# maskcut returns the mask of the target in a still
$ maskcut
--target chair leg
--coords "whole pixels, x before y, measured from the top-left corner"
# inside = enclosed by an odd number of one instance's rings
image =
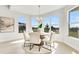
[[[25,44],[24,42],[24,46],[25,48]]]
[[[50,46],[50,52],[51,50],[51,44]]]
[[[53,48],[55,48],[55,43],[54,45],[55,42],[53,40]]]
[[[39,52],[41,48],[41,47],[40,45],[39,48]]]
[[[30,42],[30,50],[34,47],[34,43],[33,46]]]
[[[31,42],[30,44],[30,51],[31,49]]]
[[[33,45],[35,44],[31,45],[31,49],[35,46]]]

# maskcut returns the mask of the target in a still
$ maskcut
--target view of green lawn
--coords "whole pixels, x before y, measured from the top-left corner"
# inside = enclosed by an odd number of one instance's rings
[[[78,33],[79,32],[74,32],[70,31],[69,34],[69,36],[76,37],[74,38],[79,38]]]

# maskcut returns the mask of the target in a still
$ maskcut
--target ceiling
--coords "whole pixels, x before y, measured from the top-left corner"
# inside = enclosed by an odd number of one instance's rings
[[[11,5],[9,6],[8,6],[10,10],[16,11],[22,13],[30,15],[39,15],[39,9],[38,5]],[[40,15],[51,12],[58,9],[65,7],[65,5],[40,5]]]
[[[79,11],[79,6],[71,10],[71,12],[75,11]]]

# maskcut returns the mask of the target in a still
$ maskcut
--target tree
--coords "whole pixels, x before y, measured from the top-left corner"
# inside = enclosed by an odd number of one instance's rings
[[[49,32],[49,28],[50,29],[48,24],[47,23],[44,29],[44,32]]]
[[[51,29],[51,31],[56,31],[56,30],[53,26],[52,24]]]

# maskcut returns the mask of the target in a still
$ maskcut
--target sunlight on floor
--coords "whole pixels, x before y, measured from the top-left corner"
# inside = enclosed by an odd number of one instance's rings
[[[58,46],[58,43],[55,43],[55,48],[54,46],[55,50]]]
[[[72,54],[78,54],[76,52],[72,51]]]
[[[12,44],[19,43],[23,43],[25,41],[23,40],[19,40],[17,41],[9,42]]]
[[[47,50],[43,48],[42,47],[40,52],[38,51],[38,47],[35,46],[31,51],[29,51],[29,47],[25,47],[24,49],[23,43],[24,45],[24,40],[16,40],[18,41],[7,42],[9,43],[0,44],[0,55],[1,53],[4,54],[26,54],[33,53],[31,54],[36,53],[34,54],[39,53],[45,53],[46,50],[47,52]],[[79,52],[73,49],[67,45],[63,43],[59,42],[55,42],[55,47],[52,47],[52,53],[48,53],[51,54],[79,54]],[[50,51],[48,51],[48,52],[49,52]]]

